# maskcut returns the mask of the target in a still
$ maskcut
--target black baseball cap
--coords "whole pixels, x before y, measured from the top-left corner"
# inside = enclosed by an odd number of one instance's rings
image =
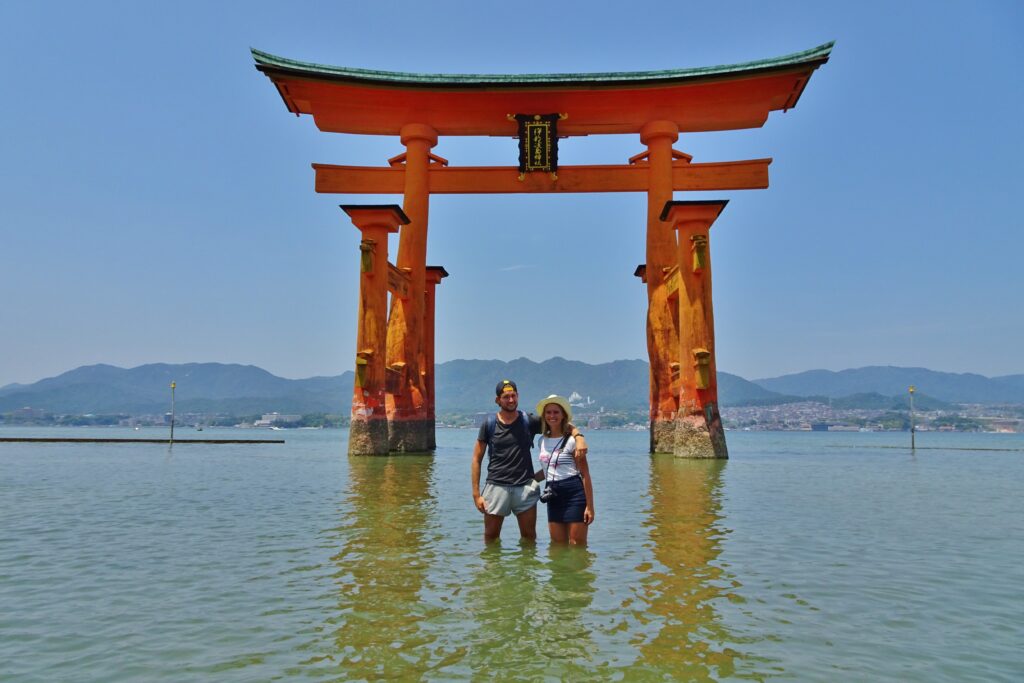
[[[510,389],[518,393],[518,391],[516,383],[510,380],[505,379],[499,382],[496,386],[496,396],[499,397],[507,390]]]

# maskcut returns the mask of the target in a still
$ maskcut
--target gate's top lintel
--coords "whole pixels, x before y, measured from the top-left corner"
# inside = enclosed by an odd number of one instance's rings
[[[796,65],[801,66],[816,62],[820,65],[828,60],[834,41],[810,49],[783,56],[729,65],[633,72],[556,73],[546,74],[434,74],[375,70],[318,64],[294,60],[251,48],[258,69],[267,73],[271,71],[290,72],[294,75],[346,82],[362,82],[380,85],[389,84],[399,87],[454,88],[483,88],[564,87],[583,84],[610,86],[628,84],[669,82],[718,77],[728,74],[749,74],[760,71]]]
[[[636,133],[650,120],[674,120],[684,132],[745,128],[762,126],[769,112],[794,107],[814,70],[828,61],[834,43],[830,42],[812,49],[780,57],[730,65],[656,71],[504,75],[488,74],[422,74],[361,69],[302,62],[251,49],[257,68],[273,81],[290,112],[313,115],[319,128],[332,132],[397,135],[404,124],[419,123],[431,126],[440,135],[515,135],[515,123],[507,119],[507,114],[567,112],[570,117],[559,125],[559,135],[581,135],[607,133]]]

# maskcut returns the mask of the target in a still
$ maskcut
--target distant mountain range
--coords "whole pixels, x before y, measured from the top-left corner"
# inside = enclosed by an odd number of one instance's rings
[[[84,366],[29,385],[13,384],[0,388],[0,414],[29,406],[60,414],[161,414],[169,409],[170,381],[176,381],[176,409],[182,413],[253,415],[266,412],[347,414],[353,385],[353,374],[293,380],[277,377],[255,366],[213,363],[150,364],[128,369],[107,365]],[[834,407],[899,407],[906,402],[907,387],[917,386],[916,404],[923,409],[957,403],[1024,403],[1024,374],[990,378],[975,374],[942,373],[922,368],[868,367],[837,372],[819,370],[751,381],[719,371],[719,395],[722,406],[790,403],[807,400],[832,400]],[[530,407],[547,393],[577,394],[608,410],[644,410],[648,402],[648,363],[636,359],[594,365],[556,357],[539,363],[523,358],[511,361],[487,360],[455,360],[437,365],[438,415],[488,411],[493,408],[492,387],[500,378],[513,378],[520,387],[523,407]]]
[[[319,377],[297,380],[281,378],[255,366],[213,363],[191,363],[187,364],[150,364],[128,369],[107,365],[84,366],[29,385],[10,385],[0,389],[0,414],[26,406],[66,414],[162,414],[170,408],[170,382],[176,381],[176,409],[183,412],[247,415],[273,411],[286,413],[338,412],[342,396],[352,396],[352,372],[336,377]]]
[[[780,377],[752,380],[755,384],[768,390],[782,394],[804,396],[817,395],[835,398],[871,392],[889,396],[905,395],[912,384],[922,394],[951,403],[1024,403],[1024,375],[1020,374],[991,378],[969,373],[944,373],[926,369],[886,366],[870,366],[862,368],[839,371],[814,370]]]

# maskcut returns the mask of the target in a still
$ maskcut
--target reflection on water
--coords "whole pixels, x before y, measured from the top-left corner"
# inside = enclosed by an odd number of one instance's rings
[[[439,539],[452,531],[452,522],[439,514],[433,457],[350,458],[348,487],[338,513],[342,524],[325,532],[337,551],[332,554],[332,612],[308,649],[315,652],[303,663],[318,674],[353,679],[401,678],[484,679],[504,670],[517,680],[576,680],[620,677],[704,680],[750,672],[751,662],[729,646],[737,642],[716,609],[722,600],[741,600],[734,591],[740,587],[716,562],[721,552],[721,483],[724,461],[689,461],[659,456],[650,458],[649,511],[641,523],[646,529],[645,559],[636,566],[632,620],[609,629],[592,608],[600,583],[620,583],[624,577],[599,577],[592,567],[599,557],[594,548],[551,546],[542,532],[539,544],[482,545],[477,518],[472,519],[471,539],[455,555]]]
[[[494,544],[481,552],[482,565],[473,575],[468,607],[474,621],[470,659],[474,680],[490,679],[499,671],[516,672],[511,676],[517,680],[537,680],[546,676],[555,680],[582,680],[590,668],[595,649],[582,616],[593,599],[595,574],[590,570],[592,555],[584,548],[553,546],[545,549],[525,544],[511,553]]]
[[[477,675],[484,675],[493,668],[495,660],[514,670],[530,668],[540,652],[539,647],[543,639],[543,630],[536,627],[541,617],[536,598],[541,590],[543,568],[538,558],[536,546],[523,544],[516,551],[503,553],[499,545],[488,546],[480,554],[481,566],[475,569],[469,579],[467,606],[475,627],[471,635],[470,666]]]
[[[1024,509],[1019,504],[1024,462],[1017,452],[926,451],[912,461],[901,453],[868,446],[903,443],[903,436],[879,434],[733,434],[729,462],[680,460],[646,454],[646,434],[597,432],[590,447],[599,514],[588,548],[550,547],[543,522],[535,548],[512,543],[485,549],[468,486],[470,431],[441,429],[436,457],[345,458],[335,433],[297,431],[280,450],[227,446],[213,450],[176,449],[172,458],[147,447],[70,444],[0,448],[0,680],[174,681],[369,680],[549,680],[624,681],[791,678],[795,680],[1021,681],[1021,569],[1024,565]],[[933,434],[928,437],[958,447],[968,436]]]
[[[686,460],[668,456],[651,456],[650,496],[651,512],[645,523],[657,565],[636,567],[642,575],[638,595],[643,603],[642,620],[649,620],[657,626],[656,635],[645,639],[640,633],[634,638],[639,650],[636,673],[673,672],[674,676],[686,680],[709,680],[734,675],[742,654],[724,644],[735,642],[715,608],[722,599],[742,600],[734,591],[740,587],[716,562],[721,552],[721,475],[727,464],[724,460]]]
[[[426,669],[433,650],[428,646],[436,637],[424,628],[437,616],[437,610],[419,598],[432,558],[426,531],[437,524],[431,492],[434,462],[430,456],[405,456],[401,457],[352,457],[349,461],[350,484],[342,511],[342,526],[329,531],[340,543],[340,549],[331,559],[336,568],[333,578],[336,586],[337,609],[326,625],[334,645],[333,651],[310,659],[310,664],[329,660],[349,679],[392,677]]]
[[[540,651],[544,653],[547,665],[545,671],[560,680],[582,680],[588,675],[592,675],[594,661],[600,661],[600,654],[591,637],[591,629],[584,617],[594,598],[596,574],[590,569],[595,556],[585,547],[553,545],[549,547],[549,566],[550,576],[541,603],[551,622],[547,636]]]

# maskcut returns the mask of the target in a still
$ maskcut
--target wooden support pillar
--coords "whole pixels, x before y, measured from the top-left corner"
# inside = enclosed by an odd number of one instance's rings
[[[647,338],[650,366],[650,452],[674,452],[674,437],[677,397],[672,387],[672,363],[677,362],[678,334],[668,299],[669,295],[665,282],[665,272],[675,263],[676,243],[673,229],[660,218],[663,206],[673,198],[673,144],[678,138],[678,125],[672,121],[650,121],[641,129],[640,141],[647,146],[647,152],[632,161],[648,164],[648,200],[646,246],[646,280],[648,292]]]
[[[349,455],[385,455],[389,452],[385,389],[386,325],[389,266],[388,261],[388,234],[398,232],[399,224],[408,223],[409,219],[397,205],[342,205],[341,207],[361,232],[359,297],[355,373],[349,443]]]
[[[675,456],[690,458],[727,458],[728,454],[718,404],[712,296],[712,275],[709,237],[710,227],[727,204],[725,200],[707,201],[667,201],[661,216],[678,232],[677,261],[680,377],[674,448]]]
[[[429,436],[429,449],[436,449],[436,403],[435,380],[435,304],[436,288],[442,279],[448,276],[447,270],[440,266],[427,266],[426,271],[426,281],[424,327],[424,365],[422,370],[424,381],[427,412],[427,417],[431,425]]]
[[[427,230],[429,202],[429,168],[433,158],[429,150],[437,144],[437,134],[431,127],[421,124],[407,124],[401,128],[401,143],[406,146],[406,152],[390,162],[405,164],[403,210],[410,220],[401,230],[397,260],[397,267],[410,275],[410,296],[406,299],[394,298],[388,323],[387,346],[387,367],[393,378],[387,396],[387,410],[390,450],[396,452],[425,452],[433,449],[434,420],[429,417],[423,371],[425,360],[424,350],[425,338],[424,318],[425,308]]]

